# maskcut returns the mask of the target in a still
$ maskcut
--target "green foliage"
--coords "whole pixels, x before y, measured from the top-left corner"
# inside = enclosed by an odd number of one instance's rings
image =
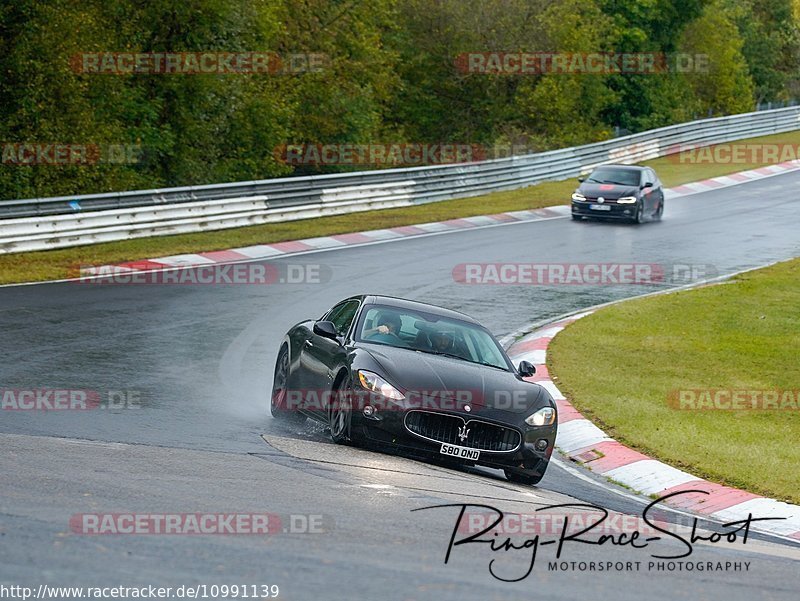
[[[518,100],[526,118],[526,126],[536,137],[542,147],[549,148],[578,144],[609,138],[611,128],[602,120],[602,114],[612,106],[618,98],[618,94],[609,88],[608,81],[611,76],[600,74],[595,75],[548,73],[535,82],[528,80],[520,88]],[[548,37],[548,46],[561,52],[578,53],[596,52],[602,47],[604,34],[613,25],[613,19],[604,15],[595,5],[577,0],[566,0],[552,5],[540,15],[540,21]]]
[[[17,0],[0,4],[0,144],[53,143],[142,148],[135,162],[76,165],[20,165],[7,160],[0,165],[0,199],[232,181],[331,171],[335,167],[287,166],[275,150],[285,144],[466,143],[487,146],[518,144],[534,151],[605,139],[617,128],[638,131],[703,116],[751,110],[756,102],[783,101],[797,95],[798,37],[796,0],[452,0],[155,0],[146,3],[127,0]],[[709,73],[614,74],[552,73],[519,75],[468,73],[455,67],[460,53],[589,52],[706,53],[711,60]],[[320,69],[302,73],[169,75],[157,74],[101,75],[74,71],[69,59],[84,52],[206,52],[273,52],[284,58],[309,52],[327,58]]]
[[[748,65],[742,52],[743,41],[733,21],[720,3],[714,2],[705,9],[702,15],[687,26],[682,35],[679,50],[693,56],[708,56],[707,72],[698,71],[688,74],[685,79],[694,94],[701,112],[708,112],[709,116],[746,112],[754,109],[753,92],[753,83],[748,70]]]
[[[725,9],[739,29],[743,42],[742,53],[748,64],[755,88],[755,97],[757,102],[782,101],[790,98],[790,85],[796,82],[794,76],[800,68],[800,42],[791,0],[726,0]]]

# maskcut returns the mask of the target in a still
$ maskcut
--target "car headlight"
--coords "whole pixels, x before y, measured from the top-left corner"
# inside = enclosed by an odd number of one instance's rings
[[[585,201],[586,199],[584,195],[578,192],[576,192],[572,194],[572,200],[577,201]]]
[[[632,204],[636,203],[638,199],[634,196],[630,196],[626,197],[622,197],[617,200],[618,204]]]
[[[357,373],[359,381],[362,387],[372,392],[377,393],[394,400],[402,400],[404,395],[380,376],[372,372],[362,370],[358,370]]]
[[[556,413],[552,407],[544,407],[526,418],[525,423],[531,426],[542,426],[554,424]]]

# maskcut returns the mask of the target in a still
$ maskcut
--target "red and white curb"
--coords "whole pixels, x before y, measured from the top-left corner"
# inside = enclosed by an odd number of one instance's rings
[[[724,523],[747,519],[749,514],[760,518],[773,517],[786,519],[761,523],[752,529],[800,540],[800,506],[790,504],[704,480],[635,451],[614,440],[580,413],[562,394],[552,380],[545,364],[547,348],[555,335],[570,324],[594,312],[588,311],[545,326],[523,337],[510,346],[507,353],[516,362],[527,360],[536,366],[536,374],[526,380],[538,383],[547,389],[556,401],[558,409],[558,430],[556,445],[567,457],[601,475],[643,494],[661,497],[680,491],[699,490],[710,494],[692,493],[666,499],[665,504],[678,509],[695,513]]]
[[[82,269],[82,275],[105,274],[110,272],[125,273],[129,272],[161,270],[275,258],[285,255],[381,242],[392,240],[508,224],[539,221],[569,216],[571,209],[566,204],[546,208],[509,212],[492,215],[469,217],[390,228],[245,247],[227,250],[178,255]]]
[[[186,254],[139,260],[113,265],[87,267],[81,268],[81,275],[85,277],[97,274],[145,272],[218,264],[224,264],[274,258],[286,255],[374,243],[398,239],[515,223],[530,222],[567,217],[571,212],[570,205],[558,205],[539,209],[509,212],[491,215],[469,217],[383,229],[290,241],[225,250]],[[800,169],[800,160],[798,160],[682,185],[666,190],[666,199],[695,194],[758,180]]]

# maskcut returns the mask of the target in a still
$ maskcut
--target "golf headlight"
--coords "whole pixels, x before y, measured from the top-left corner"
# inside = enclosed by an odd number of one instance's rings
[[[394,400],[401,400],[405,397],[402,393],[377,374],[368,371],[358,370],[357,373],[359,382],[363,388]]]
[[[525,419],[525,423],[531,426],[542,426],[554,424],[556,414],[555,410],[551,407],[546,407],[537,411]]]
[[[632,196],[627,196],[629,197],[622,197],[617,200],[618,204],[632,204],[636,203],[638,199],[636,197]]]
[[[576,192],[572,194],[572,200],[577,201],[585,201],[586,199],[584,195],[578,192]]]

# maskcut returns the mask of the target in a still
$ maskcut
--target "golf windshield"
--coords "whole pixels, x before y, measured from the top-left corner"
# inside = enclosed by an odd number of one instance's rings
[[[640,183],[640,172],[636,170],[606,167],[601,167],[593,171],[587,181],[593,183],[633,186],[638,186]]]

